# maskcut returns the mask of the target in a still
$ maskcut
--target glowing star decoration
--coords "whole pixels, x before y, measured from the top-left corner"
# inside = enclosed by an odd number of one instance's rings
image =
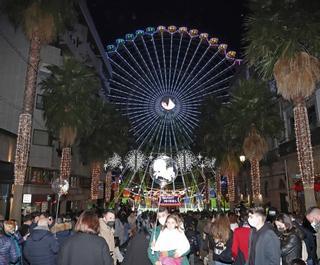
[[[211,168],[211,169],[215,168],[216,160],[216,158],[208,158],[206,157],[204,161],[205,165],[207,168]]]
[[[172,183],[175,179],[177,175],[178,171],[178,168],[176,162],[171,158],[167,156],[163,155],[162,155],[158,157],[152,162],[150,169],[150,174],[155,183],[157,183],[162,188],[168,184]]]
[[[58,178],[54,180],[53,179],[51,186],[53,191],[60,196],[63,195],[67,194],[69,189],[69,184],[67,180],[59,178]]]
[[[112,169],[119,168],[122,163],[122,159],[121,158],[117,153],[113,153],[113,156],[107,160],[105,164],[104,165],[105,169],[109,167],[110,168]]]
[[[143,168],[146,162],[146,158],[144,154],[141,151],[137,150],[132,150],[126,155],[125,159],[125,163],[127,168],[133,171],[138,171]]]
[[[197,160],[193,153],[191,151],[187,150],[184,150],[177,153],[176,159],[178,166],[179,169],[185,172],[188,171],[189,171],[197,164]]]

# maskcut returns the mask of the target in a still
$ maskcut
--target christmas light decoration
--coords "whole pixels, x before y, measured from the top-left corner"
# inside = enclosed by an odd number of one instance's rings
[[[137,171],[143,168],[146,162],[146,158],[144,154],[141,151],[137,150],[132,150],[126,155],[125,159],[125,163],[128,169],[129,169],[133,171]]]
[[[229,173],[227,176],[228,186],[228,190],[229,200],[230,202],[234,202],[235,200],[235,178],[233,173]]]
[[[190,151],[188,150],[179,151],[176,157],[176,163],[177,161],[178,168],[184,172],[191,171],[193,167],[197,164],[197,160],[193,153]]]
[[[105,169],[109,167],[110,169],[114,169],[119,167],[122,163],[122,159],[121,158],[117,153],[113,153],[113,156],[107,160],[105,164],[104,165]]]
[[[60,165],[60,175],[61,179],[67,179],[70,177],[71,169],[71,147],[66,147],[62,149],[62,155]]]
[[[91,200],[97,200],[99,195],[99,186],[101,171],[101,166],[99,162],[94,162],[93,164],[92,162],[91,179]]]
[[[298,162],[302,180],[305,186],[309,186],[313,189],[314,181],[314,165],[310,133],[309,122],[307,111],[305,104],[299,103],[294,107],[295,129],[297,150]]]
[[[110,171],[108,171],[106,175],[105,184],[105,201],[108,202],[109,202],[111,198],[112,184],[112,172]]]
[[[250,160],[251,168],[251,176],[252,188],[253,200],[254,202],[258,202],[260,197],[260,174],[259,161],[256,159],[252,159]]]
[[[32,115],[30,114],[21,114],[19,117],[19,121],[18,136],[17,140],[15,157],[14,172],[15,177],[14,182],[15,185],[23,185],[24,183],[25,176],[27,167],[29,151],[30,147],[30,143],[32,124]]]
[[[207,156],[204,160],[204,163],[207,168],[214,169],[215,167],[216,162],[216,158],[207,158]]]
[[[216,171],[215,177],[216,181],[216,189],[217,197],[220,198],[221,198],[221,176],[220,169],[219,167]]]

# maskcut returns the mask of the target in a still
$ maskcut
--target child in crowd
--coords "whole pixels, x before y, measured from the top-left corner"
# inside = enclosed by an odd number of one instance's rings
[[[190,249],[190,245],[188,240],[184,232],[181,227],[182,227],[182,223],[180,219],[177,215],[172,214],[167,217],[165,225],[153,247],[152,246],[152,250],[159,252],[160,261],[162,265],[182,265],[182,260],[181,256],[185,253]],[[173,252],[173,255],[169,254]]]

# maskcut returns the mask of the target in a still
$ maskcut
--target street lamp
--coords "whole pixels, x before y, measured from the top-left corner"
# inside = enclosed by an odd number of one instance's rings
[[[244,155],[240,155],[240,157],[239,158],[242,163],[245,162],[246,158]]]

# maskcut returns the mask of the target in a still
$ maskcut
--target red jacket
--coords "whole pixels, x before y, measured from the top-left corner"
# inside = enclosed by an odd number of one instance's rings
[[[241,251],[246,261],[248,260],[249,239],[250,235],[250,230],[252,230],[248,227],[239,227],[241,228],[236,228],[234,231],[233,237],[232,252],[233,259],[235,260],[238,255],[239,255],[239,251]]]

